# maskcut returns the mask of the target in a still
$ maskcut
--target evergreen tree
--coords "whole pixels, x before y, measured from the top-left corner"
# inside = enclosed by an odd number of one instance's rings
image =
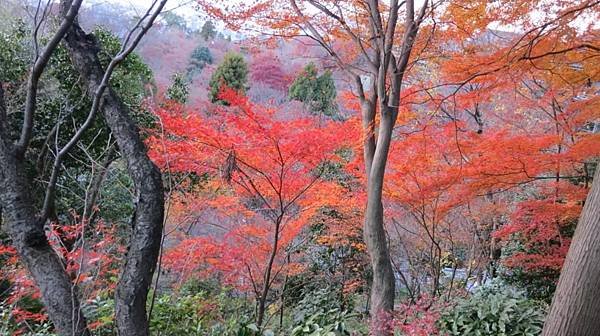
[[[189,90],[188,85],[186,81],[182,75],[177,73],[172,76],[172,82],[171,86],[167,90],[166,95],[168,99],[176,101],[180,103],[185,104],[189,96]]]
[[[192,53],[190,57],[190,63],[187,69],[187,74],[188,80],[191,80],[193,76],[201,72],[206,65],[213,63],[213,58],[211,53],[207,46],[198,46]]]
[[[330,71],[325,72],[319,76],[318,71],[314,63],[309,63],[291,85],[289,91],[289,99],[301,101],[308,105],[310,110],[316,114],[324,114],[328,116],[334,116],[337,110],[337,106],[335,101],[336,97],[336,91],[334,82]]]
[[[219,103],[224,104],[226,103],[218,99],[218,95],[224,86],[231,88],[241,93],[245,93],[248,88],[247,83],[248,71],[248,67],[242,55],[235,53],[227,53],[224,58],[222,63],[217,67],[210,80],[209,85],[210,89],[209,96],[213,103]]]
[[[205,22],[200,32],[200,34],[204,39],[206,41],[215,37],[217,33],[213,22],[209,20]]]

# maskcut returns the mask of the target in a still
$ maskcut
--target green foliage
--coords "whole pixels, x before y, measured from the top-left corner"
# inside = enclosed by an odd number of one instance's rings
[[[222,292],[214,296],[204,292],[193,294],[182,295],[176,298],[166,295],[161,296],[156,300],[150,325],[151,333],[156,335],[160,330],[161,334],[173,336],[190,336],[194,335],[203,336],[229,335],[234,336],[251,335],[247,328],[248,322],[248,312],[244,302],[240,299],[233,297],[227,292]]]
[[[189,96],[189,90],[187,82],[181,74],[175,73],[172,78],[172,82],[171,86],[167,89],[166,96],[168,99],[176,101],[180,103],[185,104]]]
[[[9,22],[9,28],[5,31],[0,31],[0,77],[2,80],[3,84],[23,80],[28,68],[29,59],[29,55],[23,43],[28,36],[28,31],[22,21]]]
[[[316,114],[324,114],[328,116],[334,116],[337,110],[336,99],[336,91],[334,82],[330,70],[319,76],[318,71],[314,63],[309,63],[294,81],[289,89],[289,99],[296,100],[303,102],[308,105],[310,110]]]
[[[215,103],[226,104],[217,97],[224,86],[242,93],[246,93],[247,88],[248,67],[242,55],[235,53],[227,53],[224,58],[223,62],[217,67],[210,80],[209,85],[210,89],[209,96],[212,102]]]
[[[118,160],[111,165],[102,184],[100,199],[101,203],[99,210],[98,217],[102,218],[107,222],[119,226],[118,233],[122,234],[118,238],[122,238],[124,244],[128,238],[128,230],[130,230],[130,222],[134,209],[134,204],[131,195],[135,192],[133,182],[127,171],[125,162],[122,160]]]
[[[204,298],[199,294],[194,295],[182,296],[175,300],[166,295],[159,297],[156,301],[150,326],[151,332],[155,334],[159,332],[175,336],[199,335],[203,328],[203,322],[196,309],[201,309],[204,303]]]
[[[91,101],[79,85],[79,75],[73,66],[65,48],[61,46],[52,56],[47,74],[57,83],[57,90],[42,101],[36,116],[44,120],[36,120],[36,133],[40,135],[34,140],[34,146],[39,148],[46,135],[50,133],[57,120],[65,114],[65,106],[69,111],[69,117],[73,117],[77,125],[83,123],[91,106]],[[147,95],[146,86],[152,83],[152,73],[150,69],[137,54],[132,53],[116,68],[110,82],[111,87],[119,96],[140,128],[150,128],[154,123],[154,117],[143,106],[143,100]],[[87,155],[76,150],[72,154],[74,159],[65,162],[65,168],[69,173],[62,177],[58,184],[66,186],[65,191],[57,190],[57,214],[67,213],[72,209],[81,214],[81,209],[73,208],[73,204],[79,204],[73,198],[75,194],[67,190],[84,190],[92,177],[87,166],[81,164],[88,160]],[[123,181],[129,178],[121,175],[116,185],[105,183],[106,189],[101,191],[106,197],[99,198],[107,203],[100,203],[101,214],[105,220],[117,222],[129,221],[132,210],[129,191]],[[99,113],[95,122],[81,140],[86,146],[89,154],[101,161],[111,138],[110,131]],[[106,30],[99,28],[94,31],[94,35],[100,43],[101,49],[98,55],[103,66],[107,66],[113,56],[119,52],[121,44],[118,38]],[[59,143],[64,144],[72,134],[68,129],[60,133]],[[78,177],[77,179],[69,178],[69,175]]]
[[[4,96],[8,117],[8,130],[12,137],[16,137],[21,125],[22,115],[26,95],[25,88],[29,68],[32,61],[32,46],[28,41],[31,33],[26,24],[21,20],[15,20],[13,19],[3,23],[4,28],[0,33],[0,79],[4,92]],[[17,113],[10,113],[14,111]]]
[[[198,46],[192,53],[190,57],[190,63],[187,69],[187,77],[190,81],[194,76],[202,71],[207,64],[213,64],[213,58],[209,48],[205,46]]]
[[[87,302],[83,305],[82,310],[89,323],[94,326],[93,333],[96,336],[111,336],[115,334],[114,331],[116,326],[114,319],[115,313],[114,300],[110,298],[98,297]]]
[[[54,149],[48,143],[57,144],[60,148],[71,138],[76,128],[84,122],[90,110],[91,102],[82,86],[78,72],[74,69],[67,51],[63,45],[59,45],[52,55],[41,82],[37,100],[38,106],[35,114],[33,136],[28,156],[27,172],[35,182],[33,195],[43,197],[45,185],[54,155],[48,151]],[[10,22],[4,23],[0,36],[0,73],[3,80],[8,112],[9,133],[12,138],[17,138],[22,122],[27,72],[32,63],[33,47],[30,41],[31,33],[23,23],[14,19]],[[92,126],[84,135],[81,140],[82,147],[76,147],[63,163],[65,173],[59,178],[56,199],[56,214],[61,220],[68,219],[71,209],[80,214],[83,206],[79,200],[83,197],[76,192],[83,192],[92,177],[88,163],[90,156],[101,163],[111,136],[101,114],[98,114]],[[143,129],[153,125],[154,119],[151,113],[142,108],[148,84],[152,84],[152,72],[137,54],[130,54],[116,69],[111,79],[111,87],[121,97],[123,102],[130,110],[132,116]],[[107,66],[111,58],[122,48],[119,39],[106,30],[98,28],[93,32],[101,47],[98,56],[103,66]],[[41,35],[40,40],[42,45],[46,43],[47,37]],[[54,133],[56,124],[60,124],[59,133]],[[130,215],[121,213],[121,217]],[[100,208],[107,208],[100,204]]]
[[[260,335],[256,326],[250,323],[251,310],[244,299],[236,297],[230,292],[223,290],[215,293],[212,284],[195,284],[184,288],[178,293],[164,294],[156,297],[153,307],[149,326],[152,335],[184,336],[256,336]],[[89,321],[94,327],[93,333],[97,336],[115,336],[114,306],[114,300],[105,298],[97,298],[87,303],[83,308],[84,312]],[[202,291],[193,293],[189,291],[200,288],[209,288],[209,291]],[[148,308],[151,304],[152,295],[148,296]]]
[[[351,149],[347,148],[342,148],[336,151],[336,153],[340,160],[333,160],[325,161],[318,165],[315,170],[314,174],[321,177],[324,181],[332,181],[336,182],[342,186],[349,187],[353,180],[352,176],[348,172],[345,168],[345,166],[352,158],[353,153]]]
[[[200,34],[206,42],[207,41],[215,37],[217,33],[213,22],[209,20],[210,21],[206,21],[201,29]]]
[[[529,298],[543,301],[549,304],[553,297],[560,272],[557,270],[548,268],[544,269],[528,270],[516,267],[506,271],[502,266],[501,268],[500,277],[508,283],[514,286],[525,290]]]
[[[343,308],[339,298],[339,290],[333,288],[328,287],[309,291],[305,291],[303,298],[294,306],[294,312],[293,319],[294,325],[289,334],[293,336],[336,336],[356,334],[356,330],[352,330],[351,326],[352,322],[358,318],[357,314],[350,312],[351,307]]]
[[[35,115],[41,119],[36,121],[36,131],[40,137],[44,137],[61,117],[66,119],[65,113],[69,113],[69,117],[73,117],[79,126],[85,120],[91,106],[91,102],[80,85],[79,75],[72,65],[67,50],[61,45],[52,55],[47,73],[48,80],[56,83],[56,90],[45,95],[40,105],[39,112]],[[110,82],[111,87],[120,97],[140,127],[145,128],[153,124],[152,114],[142,108],[143,99],[147,96],[146,85],[152,83],[152,73],[150,69],[137,54],[132,53],[116,68]],[[118,38],[104,29],[99,28],[94,31],[94,35],[100,43],[101,49],[98,55],[102,65],[106,67],[113,56],[119,52],[121,44]],[[93,127],[88,131],[82,142],[88,144],[93,140],[93,146],[89,148],[91,154],[99,154],[104,151],[109,136],[109,132],[101,115],[98,115]],[[63,131],[64,138],[61,144],[71,136],[70,132]]]
[[[440,320],[440,329],[452,335],[524,336],[530,336],[539,335],[543,327],[545,312],[543,307],[538,302],[526,298],[522,293],[498,284],[493,284],[479,290],[472,296],[459,302],[453,310],[443,315]]]
[[[293,336],[332,336],[351,335],[351,332],[347,325],[347,320],[356,316],[355,315],[338,309],[332,309],[327,311],[319,311],[309,316],[299,325],[292,329],[291,334]]]
[[[140,127],[147,127],[152,125],[151,114],[141,108],[143,99],[147,96],[146,85],[154,87],[152,70],[146,65],[141,57],[135,53],[131,53],[128,57],[123,60],[115,70],[110,82],[111,86],[119,95],[122,100],[127,106]],[[99,56],[102,65],[106,67],[113,56],[117,54],[121,48],[121,42],[115,35],[104,29],[98,28],[94,30],[94,34],[100,42],[101,46],[101,50]]]

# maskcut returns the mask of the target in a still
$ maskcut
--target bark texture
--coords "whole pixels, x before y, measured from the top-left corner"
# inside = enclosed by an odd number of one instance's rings
[[[591,190],[588,195],[561,273],[556,291],[554,295],[550,311],[546,319],[542,336],[596,336],[600,334],[600,189],[600,167],[597,167]]]
[[[8,233],[21,259],[34,279],[42,294],[42,300],[59,335],[90,335],[86,329],[86,320],[81,312],[77,294],[77,288],[73,285],[66,272],[62,261],[50,245],[43,229],[44,222],[37,217],[30,194],[30,183],[26,176],[23,160],[18,157],[13,146],[0,139],[0,200],[5,218],[3,229]]]
[[[40,290],[42,300],[58,335],[85,336],[89,335],[77,296],[77,288],[72,283],[66,272],[61,259],[50,245],[44,230],[45,219],[37,215],[38,211],[35,207],[31,195],[32,185],[26,174],[25,155],[32,135],[33,118],[36,108],[36,99],[39,80],[51,55],[78,13],[82,0],[72,2],[66,9],[64,17],[57,31],[50,39],[30,70],[26,88],[26,103],[23,112],[24,119],[19,140],[15,143],[10,137],[6,128],[8,111],[5,103],[2,82],[0,82],[0,206],[3,218],[3,229],[7,232],[23,263],[28,270]]]
[[[145,336],[149,334],[146,310],[146,300],[157,261],[161,242],[164,211],[164,200],[162,178],[159,170],[149,158],[137,126],[131,118],[126,107],[112,89],[107,88],[103,96],[102,105],[102,112],[107,123],[116,139],[119,148],[127,163],[128,172],[134,183],[136,192],[135,211],[132,221],[132,231],[124,268],[117,286],[115,302],[116,308],[116,322],[119,335],[136,336]],[[66,40],[67,47],[74,65],[86,84],[88,95],[94,95],[100,88],[104,72],[97,55],[99,46],[93,35],[87,35],[78,24],[74,23],[67,33]]]

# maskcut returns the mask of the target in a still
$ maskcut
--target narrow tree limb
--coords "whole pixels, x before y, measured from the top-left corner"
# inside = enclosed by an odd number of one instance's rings
[[[85,121],[62,149],[56,154],[50,178],[45,195],[42,212],[40,216],[43,220],[47,219],[53,206],[55,193],[55,189],[63,159],[78,142],[86,131],[92,126],[101,103],[105,91],[109,84],[110,79],[115,69],[137,46],[143,37],[150,28],[156,16],[153,17],[144,24],[144,20],[150,16],[152,8],[156,5],[156,0],[154,3],[138,21],[136,25],[130,30],[125,39],[119,52],[111,60],[107,68],[103,73],[100,83],[94,91],[92,99],[92,105]],[[139,32],[134,36],[135,31]],[[158,15],[158,12],[153,13]]]
[[[22,158],[28,146],[32,136],[34,113],[36,108],[36,104],[39,80],[52,54],[65,35],[67,31],[75,20],[83,0],[74,0],[68,6],[62,21],[57,31],[49,41],[46,47],[36,59],[29,76],[26,90],[27,94],[25,103],[24,116],[24,121],[22,125],[21,135],[16,147],[18,156]]]

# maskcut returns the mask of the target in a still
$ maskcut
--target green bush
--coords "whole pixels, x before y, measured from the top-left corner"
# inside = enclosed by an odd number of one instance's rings
[[[441,331],[445,332],[450,335],[526,336],[540,335],[543,327],[545,312],[543,304],[525,297],[523,293],[498,284],[494,284],[480,289],[472,296],[459,302],[455,308],[441,317],[439,322]]]
[[[248,67],[242,55],[240,54],[230,52],[226,54],[222,62],[213,73],[209,83],[210,90],[209,95],[211,102],[227,105],[227,103],[219,99],[219,96],[224,86],[234,90],[244,95],[248,88],[247,82],[248,72]]]
[[[156,299],[150,323],[151,334],[175,336],[215,336],[219,335],[232,336],[251,336],[253,331],[247,327],[250,319],[248,310],[243,299],[232,297],[226,291],[213,295],[206,292],[200,292],[192,295],[183,295],[175,297],[170,295],[164,295]]]
[[[251,310],[244,299],[233,296],[227,291],[223,290],[214,292],[203,290],[194,293],[188,288],[179,293],[164,294],[156,297],[152,309],[152,313],[149,325],[151,335],[180,336],[254,336],[258,335],[256,327],[251,324]],[[94,336],[111,336],[116,335],[116,327],[114,319],[114,301],[109,298],[97,298],[86,303],[83,308],[89,324],[94,326],[93,331]],[[148,308],[151,306],[152,294],[148,298]]]
[[[171,100],[175,101],[181,104],[185,104],[187,102],[189,95],[189,89],[188,84],[182,75],[177,73],[171,77],[172,83],[168,88],[166,93],[166,97]]]
[[[293,315],[294,325],[290,332],[290,336],[338,336],[356,334],[352,327],[357,322],[359,315],[351,312],[351,307],[345,309],[342,307],[336,290],[331,288],[323,288],[304,293],[303,297],[294,308],[294,317]]]
[[[346,311],[340,311],[338,308],[325,311],[319,311],[309,316],[299,325],[293,328],[291,332],[291,336],[334,336],[351,335],[351,331],[348,325],[347,320],[357,316]]]
[[[289,99],[296,100],[306,103],[313,114],[324,114],[328,116],[334,116],[337,111],[335,82],[332,77],[331,72],[327,71],[318,76],[318,70],[314,63],[309,63],[293,82],[289,89]]]

